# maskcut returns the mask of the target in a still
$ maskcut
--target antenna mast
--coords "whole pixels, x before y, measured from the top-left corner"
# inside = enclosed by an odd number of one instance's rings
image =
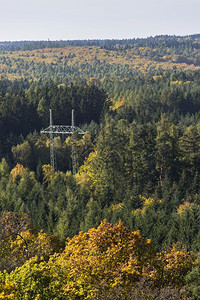
[[[56,165],[56,158],[54,146],[54,138],[56,135],[63,134],[69,135],[70,133],[72,136],[72,171],[74,176],[77,172],[78,168],[77,156],[75,138],[75,132],[79,135],[83,135],[86,133],[78,127],[74,125],[74,108],[72,111],[72,117],[71,126],[63,125],[53,125],[52,111],[53,110],[49,109],[50,113],[50,123],[49,127],[43,130],[41,130],[41,134],[49,134],[50,140],[50,163],[53,169],[56,171],[57,166]]]

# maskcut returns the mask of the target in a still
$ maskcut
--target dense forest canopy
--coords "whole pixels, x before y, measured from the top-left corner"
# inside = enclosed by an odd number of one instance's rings
[[[167,36],[158,36],[145,39],[117,40],[14,42],[0,42],[0,200],[1,258],[0,270],[8,272],[0,275],[0,292],[14,295],[12,299],[34,299],[41,294],[44,300],[51,291],[53,299],[65,299],[75,291],[80,299],[93,299],[95,294],[104,299],[107,290],[111,298],[118,293],[128,296],[140,289],[143,280],[148,279],[149,291],[143,281],[142,292],[156,295],[158,289],[166,295],[168,286],[172,287],[173,299],[189,299],[188,293],[176,294],[189,283],[188,292],[198,297],[200,292],[196,282],[199,272],[197,254],[200,249],[200,53],[200,34],[185,37]],[[58,170],[53,170],[49,163],[49,137],[40,135],[40,130],[49,126],[49,108],[52,108],[54,125],[71,125],[71,109],[75,110],[75,124],[85,131],[85,136],[56,136],[54,141]],[[29,298],[22,298],[23,276],[31,267],[33,272],[40,272],[42,283],[43,276],[52,277],[53,268],[59,269],[62,264],[68,266],[70,279],[62,269],[62,284],[57,286],[57,278],[48,279],[47,291],[42,291],[40,285]],[[71,251],[77,242],[77,253],[88,252],[88,259],[85,264],[91,263],[91,268],[85,276],[82,268],[75,265],[73,270],[69,269]],[[116,236],[123,236],[127,249],[122,251],[120,240],[111,240],[109,247],[95,244],[95,254],[86,249],[94,246],[93,234],[106,243],[114,229]],[[143,263],[140,256],[131,257],[130,249],[134,249],[136,241],[148,250],[147,265]],[[115,281],[114,273],[109,273],[109,252],[115,257],[112,268],[119,267]],[[74,147],[79,168],[76,176],[71,173]],[[105,260],[106,277],[101,279],[101,266],[93,262]],[[73,287],[79,274],[83,274],[78,285]],[[169,279],[168,269],[174,270],[174,277]],[[100,270],[94,281],[91,272]],[[120,251],[124,252],[123,260],[118,262]],[[32,254],[28,257],[25,253],[30,247]],[[63,241],[68,236],[65,252]],[[19,258],[18,262],[12,258],[16,253]],[[100,292],[99,287],[103,281],[105,285]],[[133,287],[132,283],[137,281],[140,285]],[[157,266],[162,262],[163,271]],[[82,260],[83,256],[77,256],[77,260]],[[59,289],[60,296],[54,298]],[[169,257],[172,264],[167,265]],[[183,257],[187,258],[182,266]]]

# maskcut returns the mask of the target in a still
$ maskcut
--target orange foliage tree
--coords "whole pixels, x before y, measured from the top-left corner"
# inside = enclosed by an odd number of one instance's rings
[[[36,256],[26,261],[24,265],[16,269],[9,274],[4,273],[0,273],[0,299],[5,296],[5,299],[41,299],[45,300],[52,299],[102,299],[98,295],[112,295],[114,291],[120,290],[121,295],[121,299],[125,299],[129,292],[134,293],[134,289],[138,289],[138,282],[143,279],[148,280],[151,284],[152,291],[167,286],[178,289],[185,285],[185,277],[196,264],[196,256],[185,249],[179,245],[175,245],[164,252],[160,254],[156,253],[150,240],[142,237],[140,231],[130,232],[121,221],[115,225],[111,224],[104,220],[97,229],[92,228],[87,232],[81,232],[76,236],[71,239],[67,239],[65,248],[63,252],[50,255],[49,260],[46,260]],[[48,245],[48,237],[42,233],[37,237],[42,243],[42,247]],[[18,241],[14,245],[21,250],[22,243]],[[26,238],[34,245],[31,241],[31,235],[25,234]],[[47,255],[49,255],[50,248],[47,246]],[[40,245],[36,242],[36,248]]]
[[[130,232],[121,221],[118,225],[113,225],[104,220],[97,229],[91,229],[86,233],[81,232],[71,240],[67,240],[66,246],[64,252],[56,259],[55,263],[57,267],[62,273],[63,282],[65,282],[62,287],[64,294],[73,297],[73,295],[89,299],[94,299],[96,294],[102,285],[107,290],[112,289],[119,285],[125,287],[129,286],[144,276],[151,276],[153,262],[156,254],[154,249],[150,240],[142,238],[140,231]]]

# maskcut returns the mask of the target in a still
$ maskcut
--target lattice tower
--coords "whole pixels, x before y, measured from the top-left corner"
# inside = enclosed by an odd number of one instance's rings
[[[78,157],[76,149],[76,145],[74,133],[76,133],[79,135],[83,135],[86,133],[85,132],[75,125],[74,116],[74,110],[72,110],[72,121],[71,126],[65,125],[53,125],[52,111],[50,108],[50,122],[49,127],[43,130],[41,130],[41,134],[48,134],[50,139],[50,163],[53,169],[55,170],[57,169],[54,142],[54,137],[60,134],[67,135],[72,135],[72,171],[74,175],[75,175],[78,169]]]

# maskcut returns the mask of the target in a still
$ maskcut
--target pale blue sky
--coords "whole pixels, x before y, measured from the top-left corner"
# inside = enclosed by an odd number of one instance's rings
[[[33,40],[47,40],[90,39],[117,39],[153,36],[161,34],[178,35],[184,35],[200,33],[200,0],[131,0],[69,0],[0,0],[0,41]]]

